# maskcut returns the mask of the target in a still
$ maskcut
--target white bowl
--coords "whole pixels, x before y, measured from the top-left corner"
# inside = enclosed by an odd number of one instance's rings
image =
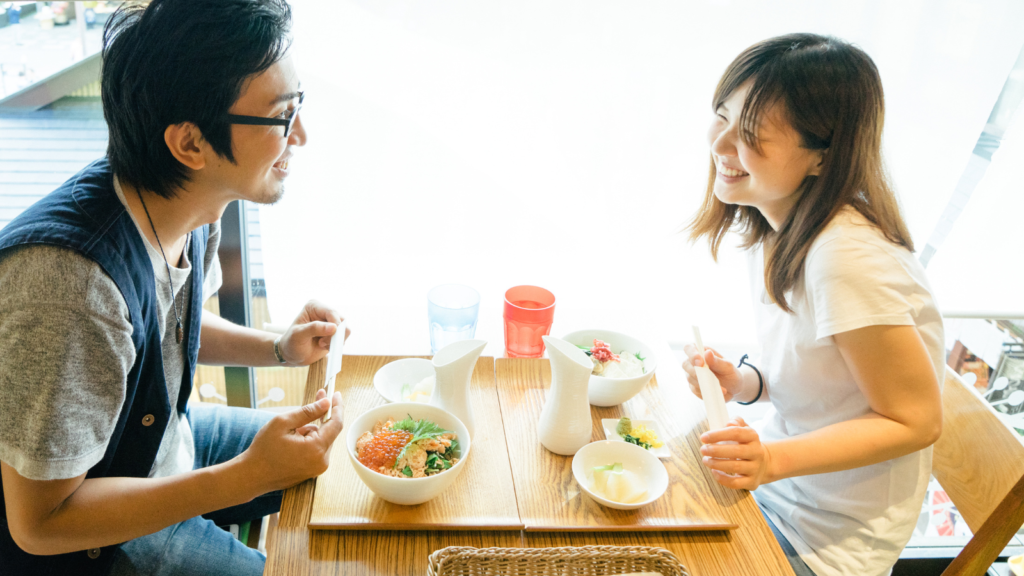
[[[414,386],[427,377],[434,376],[435,372],[430,359],[408,358],[394,361],[387,364],[378,370],[375,374],[373,380],[374,387],[380,395],[390,402],[404,402],[400,392],[405,385]]]
[[[624,510],[637,509],[653,502],[660,498],[667,489],[669,478],[665,467],[659,459],[640,447],[629,443],[605,440],[591,443],[580,449],[572,459],[572,474],[583,492],[603,506]],[[644,501],[628,504],[611,501],[597,494],[592,488],[594,480],[592,470],[595,467],[608,465],[620,462],[625,469],[632,471],[647,483],[648,496]]]
[[[396,504],[413,505],[424,503],[439,495],[456,480],[464,468],[471,450],[471,438],[463,423],[453,415],[437,407],[416,403],[393,403],[367,410],[350,424],[346,423],[346,445],[350,460],[359,477],[373,493],[382,499]],[[370,431],[377,422],[393,418],[398,421],[408,416],[418,420],[425,418],[448,430],[455,432],[461,448],[461,458],[452,468],[444,472],[423,478],[399,478],[386,476],[370,469],[358,461],[356,454],[356,442],[364,432]]]
[[[578,331],[565,335],[562,339],[574,345],[592,346],[594,338],[608,343],[613,353],[624,352],[628,354],[639,352],[644,359],[643,363],[646,372],[640,376],[629,378],[613,378],[596,375],[591,375],[588,388],[588,396],[590,404],[602,407],[615,406],[626,402],[642,390],[650,380],[657,366],[657,359],[651,348],[636,339],[621,333],[605,330],[592,330]]]

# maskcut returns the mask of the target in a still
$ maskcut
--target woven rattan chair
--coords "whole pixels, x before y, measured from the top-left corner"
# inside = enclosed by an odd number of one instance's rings
[[[944,572],[943,576],[984,574],[1024,522],[1024,445],[1018,435],[1000,420],[993,409],[972,386],[965,384],[954,371],[947,368],[943,393],[943,432],[933,451],[933,473],[975,535]]]
[[[540,548],[490,548],[450,547],[439,550],[430,555],[428,565],[428,576],[600,576],[637,573],[655,573],[664,576],[690,576],[685,567],[666,549],[648,547],[588,546],[584,547]]]

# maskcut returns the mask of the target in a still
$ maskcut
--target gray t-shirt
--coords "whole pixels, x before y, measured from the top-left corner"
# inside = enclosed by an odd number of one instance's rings
[[[125,398],[127,375],[136,360],[127,305],[113,280],[94,261],[69,249],[33,244],[7,251],[0,260],[0,375],[0,459],[26,478],[41,480],[71,478],[83,474],[102,459]],[[146,243],[155,274],[163,360],[170,406],[175,407],[185,367],[184,345],[175,341],[176,324],[165,264],[159,251]],[[194,441],[185,415],[172,410],[150,477],[163,477],[193,469]],[[219,222],[210,225],[210,235],[204,260],[204,300],[220,288],[221,276],[217,250],[220,238]],[[171,266],[171,278],[183,323],[188,315],[192,269],[185,250],[178,267]],[[125,200],[115,178],[115,188],[123,204]]]

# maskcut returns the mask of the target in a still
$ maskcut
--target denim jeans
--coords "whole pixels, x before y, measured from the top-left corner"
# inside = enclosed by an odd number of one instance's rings
[[[780,545],[796,576],[816,576],[814,572],[805,563],[788,540],[779,530],[762,508],[761,510],[762,514]]]
[[[111,576],[258,576],[263,574],[265,558],[259,551],[247,547],[218,525],[243,523],[279,511],[283,494],[279,491],[261,496],[250,502],[192,518],[149,535],[132,540],[121,546],[112,567]],[[257,432],[274,415],[263,411],[206,404],[190,405],[188,417],[195,444],[195,470],[230,460],[246,449]]]

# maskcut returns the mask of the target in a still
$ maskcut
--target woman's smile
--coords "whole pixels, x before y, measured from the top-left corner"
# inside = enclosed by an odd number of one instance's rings
[[[718,179],[726,184],[730,184],[738,182],[749,175],[749,173],[737,168],[730,167],[720,160],[716,158],[717,174]]]

